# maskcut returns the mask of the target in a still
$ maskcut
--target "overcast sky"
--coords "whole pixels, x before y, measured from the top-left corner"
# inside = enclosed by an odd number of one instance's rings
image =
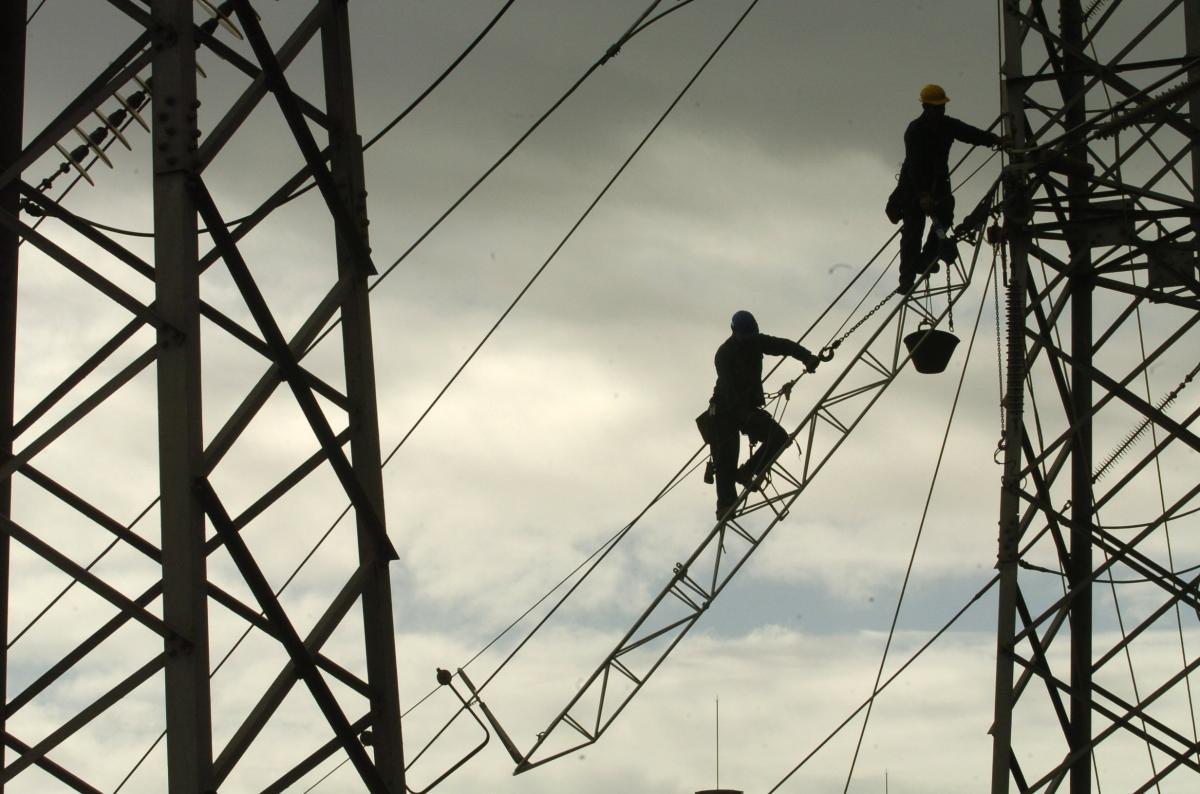
[[[996,3],[937,0],[909,3],[762,0],[456,384],[385,470],[388,525],[401,559],[392,566],[403,705],[415,704],[434,685],[434,670],[465,662],[641,509],[699,444],[692,419],[708,403],[714,354],[736,309],[752,309],[765,333],[797,338],[895,231],[881,212],[904,153],[901,138],[925,82],[945,85],[951,114],[985,128],[999,115]],[[766,792],[868,698],[919,524],[971,330],[982,304],[982,320],[887,668],[893,670],[985,584],[994,571],[1000,469],[992,460],[1000,428],[994,308],[984,283],[990,251],[954,316],[964,341],[945,375],[902,374],[773,535],[597,746],[518,778],[497,742],[442,787],[447,792],[687,792],[715,786],[714,699],[721,698],[720,785]],[[697,0],[638,35],[585,83],[465,204],[372,292],[382,445],[390,451],[742,13],[746,2]],[[371,242],[377,267],[386,268],[628,28],[647,0],[594,3],[518,0],[482,44],[410,117],[366,153]],[[652,513],[487,690],[487,699],[517,743],[527,748],[711,526],[714,495],[695,473]],[[995,603],[989,594],[878,700],[851,790],[933,794],[982,790],[989,766]],[[500,9],[499,0],[356,0],[350,4],[359,127],[370,138],[425,88]],[[132,522],[157,494],[152,368],[36,461],[122,522]],[[23,414],[128,319],[41,255],[23,249],[16,414]],[[49,0],[29,27],[27,141],[136,35],[136,26],[108,4]],[[248,237],[242,248],[286,333],[294,332],[332,281],[331,234],[315,192],[295,201]],[[265,102],[205,176],[227,219],[250,211],[301,163],[274,104]],[[288,395],[280,393],[213,477],[232,510],[243,507],[317,447]],[[111,792],[162,728],[150,684],[53,756]],[[273,583],[280,584],[343,508],[332,475],[321,473],[256,523],[248,538]],[[131,152],[113,148],[114,165],[71,193],[65,205],[100,224],[149,230],[149,135],[130,127]],[[153,637],[133,630],[103,647],[95,662],[10,720],[14,734],[36,741],[96,695],[93,687],[129,672],[128,648],[154,653]],[[300,689],[223,791],[254,791],[327,738]],[[75,593],[12,650],[10,693],[110,614],[95,599]],[[209,439],[264,370],[260,359],[205,328],[205,431]],[[283,656],[267,641],[251,639],[213,680],[218,750]],[[322,611],[353,565],[352,529],[341,525],[284,599],[303,628]],[[18,479],[15,514],[90,560],[107,543],[97,530]],[[858,734],[856,720],[780,790],[841,791]],[[22,628],[64,582],[43,564],[17,551],[11,626]],[[820,348],[861,298],[871,306],[893,287],[892,247],[805,343]],[[245,81],[203,49],[201,131],[209,131]],[[49,223],[56,240],[146,301],[151,286]],[[100,568],[131,595],[153,582],[154,568],[131,552],[116,552]],[[784,419],[790,430],[832,381],[848,354],[800,381]],[[444,690],[406,719],[410,753],[444,722],[454,705]],[[259,2],[267,35],[277,47],[311,5]],[[409,781],[419,787],[479,738],[462,726]],[[250,324],[232,284],[217,266],[204,276],[205,299]],[[984,167],[959,193],[960,213],[971,207],[999,174],[999,160],[977,151],[967,165]],[[319,52],[310,47],[289,74],[294,88],[320,105]],[[1142,661],[1149,677],[1178,665],[1178,636],[1156,636]],[[159,792],[165,755],[161,745],[122,791]],[[314,371],[340,385],[337,333],[307,359]],[[213,611],[214,664],[241,631],[237,621]],[[362,652],[351,631],[335,634],[328,653],[353,668]],[[210,562],[213,579],[250,600],[224,555]],[[314,791],[357,791],[352,766],[344,765]],[[483,680],[514,641],[514,634],[468,668]],[[1128,757],[1145,767],[1145,750],[1135,747],[1104,770],[1119,791]],[[1168,490],[1193,483],[1187,459],[1167,471]],[[105,376],[153,344],[142,331]],[[12,791],[50,791],[54,785],[31,771]],[[1057,729],[1048,721],[1027,727],[1027,747]],[[157,542],[157,513],[151,511],[136,529]],[[33,183],[58,165],[48,156],[25,175]],[[1115,623],[1101,616],[1097,648],[1112,640]],[[1158,395],[1175,385],[1174,370],[1152,385]],[[119,238],[150,259],[146,239]],[[1103,444],[1129,428],[1114,420]],[[1182,543],[1183,567],[1199,550]]]

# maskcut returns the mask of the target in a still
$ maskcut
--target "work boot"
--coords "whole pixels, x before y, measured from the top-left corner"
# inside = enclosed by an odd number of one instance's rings
[[[736,470],[734,478],[737,483],[743,486],[748,486],[753,478],[753,472],[744,464]]]
[[[725,520],[736,502],[731,502],[726,504],[718,504],[716,511],[716,517],[718,521]]]
[[[739,467],[735,475],[735,481],[740,485],[752,488],[755,491],[761,490],[762,485],[761,481],[754,487],[754,481],[759,472],[753,469],[747,464]]]
[[[956,259],[958,254],[956,241],[950,237],[941,241],[939,249],[939,258],[948,264],[952,264]],[[930,272],[937,272],[939,268],[935,262],[934,268]]]
[[[915,282],[915,277],[913,273],[905,271],[901,271],[899,279],[899,284],[896,290],[895,289],[896,294],[905,295],[911,290]]]

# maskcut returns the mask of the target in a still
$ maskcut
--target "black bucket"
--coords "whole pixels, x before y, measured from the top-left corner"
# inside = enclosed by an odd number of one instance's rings
[[[953,352],[960,340],[952,333],[934,328],[921,328],[905,336],[903,340],[910,354],[913,365],[918,372],[926,374],[934,374],[943,372],[951,359]]]

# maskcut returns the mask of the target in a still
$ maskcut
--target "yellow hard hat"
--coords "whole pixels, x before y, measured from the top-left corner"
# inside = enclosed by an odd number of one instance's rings
[[[942,87],[936,84],[928,84],[921,89],[919,99],[922,104],[937,105],[943,105],[950,101]]]

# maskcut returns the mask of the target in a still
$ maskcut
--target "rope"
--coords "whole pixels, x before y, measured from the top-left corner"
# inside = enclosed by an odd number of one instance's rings
[[[895,607],[888,635],[873,685],[872,692],[877,694],[896,629],[929,511],[963,388],[968,367],[975,343],[987,297],[986,288],[982,294],[973,331],[968,346],[937,459],[931,479],[912,549]],[[852,758],[843,793],[849,792],[854,772],[873,709],[873,696],[868,706]]]

